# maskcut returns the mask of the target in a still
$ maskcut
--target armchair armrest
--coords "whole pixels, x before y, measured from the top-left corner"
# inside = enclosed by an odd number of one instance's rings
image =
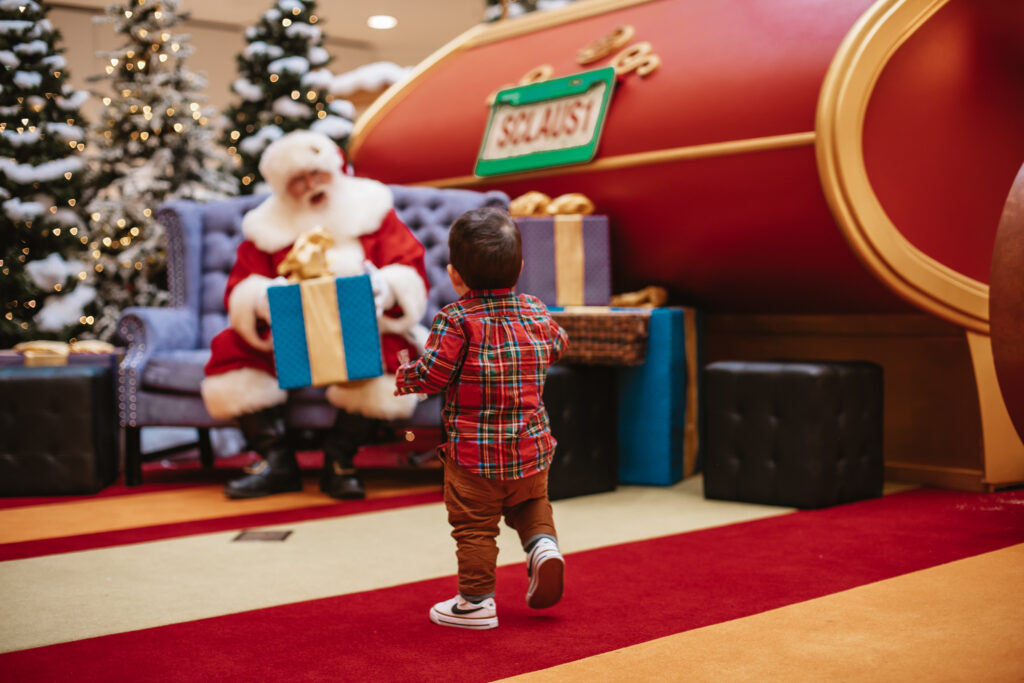
[[[199,336],[198,322],[193,311],[183,308],[129,307],[124,310],[119,318],[117,326],[119,335],[128,343],[129,353],[136,347],[141,351],[192,349],[197,347]]]
[[[119,419],[122,426],[136,427],[137,397],[146,364],[154,352],[161,350],[195,349],[199,340],[198,321],[190,309],[178,308],[129,307],[122,312],[117,325],[119,335],[128,345],[118,370],[118,403]]]

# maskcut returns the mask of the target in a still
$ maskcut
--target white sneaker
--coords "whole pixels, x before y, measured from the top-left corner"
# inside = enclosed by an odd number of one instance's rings
[[[473,629],[491,629],[498,627],[498,619],[496,615],[496,606],[494,598],[488,598],[478,603],[474,603],[464,600],[459,594],[450,599],[436,604],[430,610],[430,619],[434,624]]]
[[[528,573],[530,581],[526,598],[528,606],[535,609],[550,607],[559,601],[563,594],[564,559],[554,541],[548,538],[542,538],[534,545],[528,556]]]

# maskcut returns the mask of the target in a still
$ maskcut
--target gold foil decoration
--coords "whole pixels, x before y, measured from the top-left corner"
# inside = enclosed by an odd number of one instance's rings
[[[289,282],[296,283],[304,280],[327,276],[331,275],[326,253],[334,244],[334,239],[324,228],[318,227],[313,230],[300,236],[282,262],[278,265],[278,274],[287,278]]]
[[[548,80],[554,75],[554,68],[548,64],[544,64],[534,68],[523,76],[518,83],[518,85],[527,85]]]
[[[635,33],[634,27],[630,25],[624,25],[618,27],[610,33],[592,42],[577,52],[576,62],[582,66],[595,62],[609,55],[627,44],[633,37]]]
[[[610,302],[613,307],[662,307],[668,302],[668,294],[665,288],[658,286],[649,286],[637,291],[613,295]]]
[[[644,77],[658,68],[661,63],[660,57],[652,53],[652,45],[648,42],[640,42],[622,51],[610,62],[610,66],[614,67],[617,75],[621,76],[635,70],[639,76]]]

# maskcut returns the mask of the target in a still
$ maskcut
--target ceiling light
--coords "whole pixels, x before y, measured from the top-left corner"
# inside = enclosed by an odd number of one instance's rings
[[[372,15],[367,20],[367,24],[370,28],[384,30],[394,28],[398,22],[394,16],[386,15]]]

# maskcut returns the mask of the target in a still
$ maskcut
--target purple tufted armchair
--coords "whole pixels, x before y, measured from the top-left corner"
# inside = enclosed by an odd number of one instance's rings
[[[169,287],[172,304],[168,308],[130,307],[122,313],[117,330],[128,347],[118,372],[118,408],[120,423],[125,431],[125,478],[127,485],[140,485],[142,461],[140,430],[148,426],[181,426],[198,428],[201,461],[208,466],[214,461],[208,429],[232,424],[209,417],[198,391],[212,338],[228,324],[222,296],[241,236],[242,216],[261,202],[265,196],[245,196],[207,203],[179,200],[160,206],[156,217],[166,227]],[[495,191],[483,193],[470,190],[391,186],[396,212],[426,248],[425,263],[431,287],[424,323],[428,325],[439,308],[457,298],[444,271],[448,261],[447,232],[452,222],[465,211],[482,206],[508,206],[508,195]],[[327,429],[333,424],[337,410],[324,399],[324,388],[307,388],[291,392],[287,406],[291,428]],[[410,422],[395,427],[436,427],[440,425],[440,402],[437,396],[420,403]]]

